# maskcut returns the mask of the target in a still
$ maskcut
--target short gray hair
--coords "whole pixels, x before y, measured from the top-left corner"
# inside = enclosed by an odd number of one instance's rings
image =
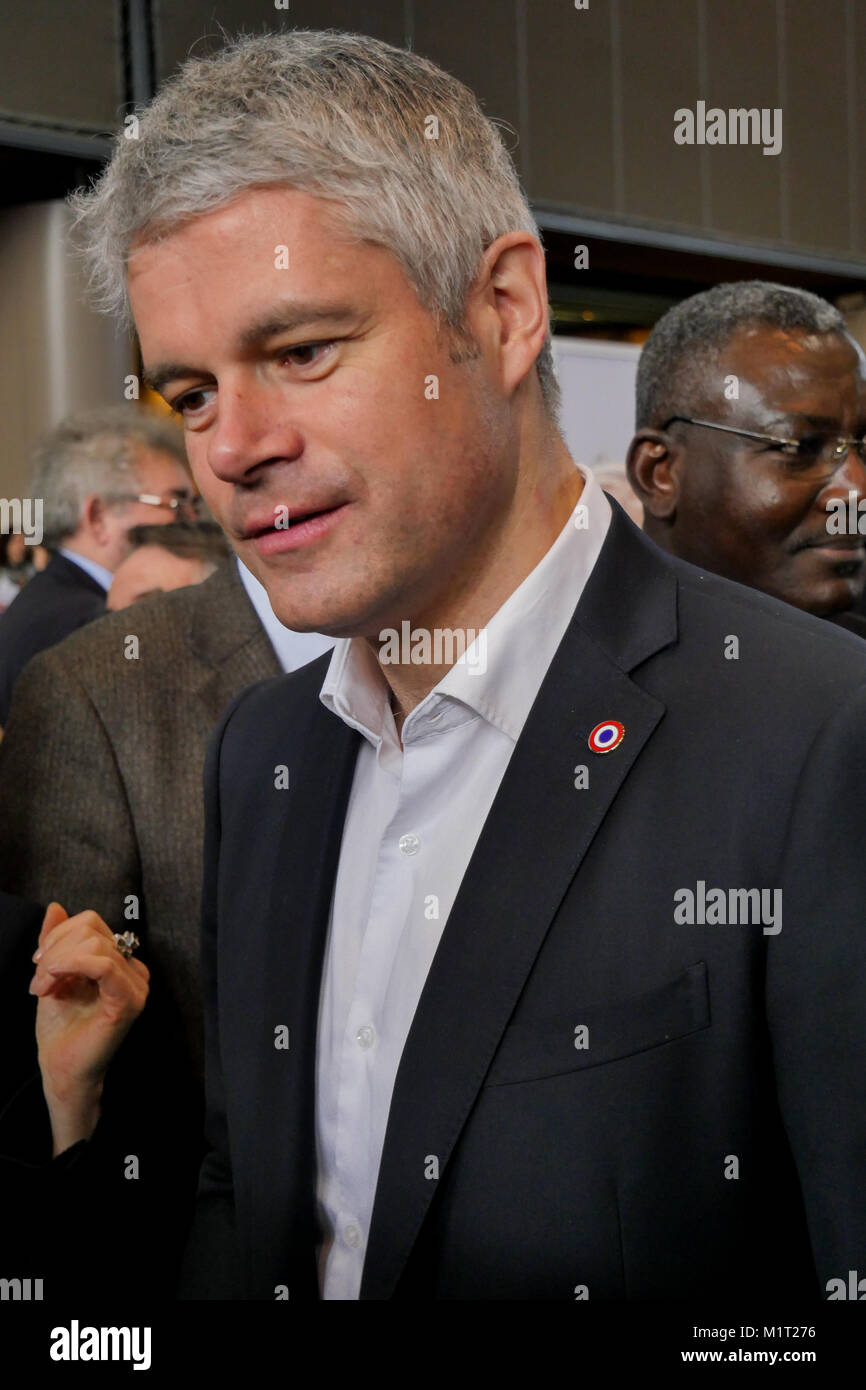
[[[43,500],[43,538],[46,546],[56,546],[75,533],[79,525],[84,500],[95,493],[107,499],[120,492],[137,491],[140,487],[137,468],[137,456],[140,449],[157,451],[171,456],[189,473],[182,433],[174,424],[135,405],[120,405],[78,413],[67,418],[38,442],[33,456],[31,489],[33,496]]]
[[[138,116],[137,139],[119,131],[110,163],[92,188],[71,194],[75,231],[100,307],[130,319],[125,280],[130,247],[137,240],[151,241],[187,220],[225,204],[249,187],[283,185],[334,201],[334,213],[343,230],[391,250],[400,263],[424,307],[458,334],[464,323],[466,294],[478,271],[481,254],[499,236],[517,229],[541,237],[499,129],[483,112],[474,94],[458,79],[417,54],[360,34],[301,29],[236,38],[214,55],[189,59]],[[549,326],[536,365],[545,407],[552,424],[558,425],[560,399]],[[438,121],[437,139],[424,137],[431,117]]]
[[[654,327],[643,348],[638,363],[636,387],[636,428],[659,427],[672,416],[691,413],[704,390],[703,378],[707,369],[715,365],[728,341],[739,329],[760,325],[820,334],[847,332],[843,315],[823,298],[805,290],[757,280],[721,284],[686,299],[665,313]]]

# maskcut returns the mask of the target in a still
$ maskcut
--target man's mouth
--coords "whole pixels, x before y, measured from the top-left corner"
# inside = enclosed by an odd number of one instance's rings
[[[866,538],[853,534],[837,536],[828,536],[825,532],[802,542],[796,547],[797,552],[811,553],[832,566],[835,573],[840,579],[858,574],[862,569],[866,560]]]
[[[251,520],[244,526],[243,539],[255,539],[275,530],[286,530],[334,510],[334,506],[301,507],[291,508],[286,504],[276,504],[267,515]]]
[[[244,539],[253,541],[260,555],[265,556],[299,548],[320,538],[330,531],[347,507],[347,503],[336,503],[328,506],[309,506],[292,508],[287,505],[276,504],[268,515],[251,519],[244,528]]]

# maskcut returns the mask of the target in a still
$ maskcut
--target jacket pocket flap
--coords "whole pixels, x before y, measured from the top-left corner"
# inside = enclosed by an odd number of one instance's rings
[[[669,983],[634,998],[583,1007],[576,1005],[572,1015],[530,1023],[514,1023],[506,1029],[484,1084],[495,1085],[531,1080],[592,1067],[645,1051],[710,1026],[710,1012],[707,963],[697,962]]]

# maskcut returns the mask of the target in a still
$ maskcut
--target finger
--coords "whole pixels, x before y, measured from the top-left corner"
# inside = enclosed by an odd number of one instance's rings
[[[48,949],[53,947],[70,936],[80,940],[90,937],[102,939],[114,946],[114,935],[101,917],[94,911],[88,909],[71,917],[66,914],[48,930],[43,927],[38,948],[31,959],[39,961]]]
[[[120,966],[121,971],[125,972],[144,1000],[149,992],[150,971],[143,962],[122,956],[118,951],[114,941],[95,933],[90,929],[84,929],[79,933],[70,933],[60,941],[53,940],[45,949],[36,965],[36,970],[30,985],[30,994],[60,996],[61,991],[52,984],[59,977],[70,981],[73,976],[83,976],[78,964],[82,959],[98,956]],[[67,985],[62,993],[68,994],[75,986]]]
[[[128,962],[129,967],[133,970],[143,983],[149,985],[150,976],[150,972],[147,966],[141,961],[132,956]]]
[[[113,941],[81,923],[71,926],[73,919],[69,922],[63,923],[48,940],[45,946],[34,959],[37,964],[37,969],[48,970],[58,967],[64,967],[64,963],[76,954],[108,955],[116,953],[116,947]]]
[[[40,960],[48,950],[54,948],[71,934],[80,934],[81,930],[80,914],[71,918],[67,915],[41,936],[39,945],[32,958],[35,962]]]
[[[119,1002],[128,999],[137,1002],[147,997],[149,975],[143,975],[141,970],[131,968],[135,963],[125,961],[113,947],[107,949],[100,941],[78,945],[65,943],[40,962],[34,978],[33,993],[42,994],[51,992],[49,987],[52,981],[77,975],[98,985],[100,992],[108,1000]]]
[[[90,932],[80,935],[69,935],[62,941],[56,941],[44,950],[43,954],[36,964],[36,972],[52,974],[62,970],[78,973],[78,959],[101,959],[121,967],[131,980],[140,980],[140,970],[132,970],[133,960],[122,956],[113,942]]]
[[[97,982],[79,973],[63,971],[51,972],[37,972],[31,981],[28,992],[38,997],[68,998],[76,995],[80,996],[84,986],[90,991],[90,996],[93,1000],[98,997],[99,987]]]
[[[68,914],[59,902],[53,901],[49,903],[41,925],[38,943],[38,948],[42,948],[48,935],[62,922],[68,918]]]

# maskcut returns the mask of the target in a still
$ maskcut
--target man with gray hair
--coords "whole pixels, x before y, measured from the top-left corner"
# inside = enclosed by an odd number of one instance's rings
[[[665,313],[649,336],[638,363],[636,431],[628,452],[628,476],[644,507],[644,531],[668,552],[701,567],[770,594],[804,610],[862,629],[862,618],[844,616],[860,598],[866,583],[866,521],[859,527],[860,504],[866,494],[866,356],[848,333],[840,312],[815,294],[766,281],[724,283],[691,297]]]
[[[195,493],[189,477],[182,435],[171,423],[136,406],[116,406],[85,412],[65,419],[38,444],[35,453],[31,493],[43,504],[43,543],[54,553],[47,567],[28,582],[0,618],[0,729],[7,721],[14,686],[23,668],[36,653],[55,644],[81,626],[104,613],[113,573],[131,549],[127,534],[133,526],[146,523],[161,524],[196,515]]]
[[[300,30],[240,40],[169,78],[94,190],[78,199],[79,227],[109,301],[131,300],[147,376],[184,420],[191,468],[204,497],[287,627],[337,636],[333,655],[243,692],[221,716],[206,761],[202,955],[206,1013],[207,1137],[185,1293],[214,1299],[574,1299],[807,1298],[865,1260],[866,869],[860,847],[866,803],[866,648],[824,624],[662,554],[572,459],[557,427],[543,249],[500,131],[465,85],[421,56],[360,35]],[[486,663],[415,656],[445,631],[484,629]],[[752,905],[736,923],[706,909],[707,898]],[[407,625],[409,655],[385,659],[386,635]],[[726,661],[725,634],[738,633],[742,660]]]

